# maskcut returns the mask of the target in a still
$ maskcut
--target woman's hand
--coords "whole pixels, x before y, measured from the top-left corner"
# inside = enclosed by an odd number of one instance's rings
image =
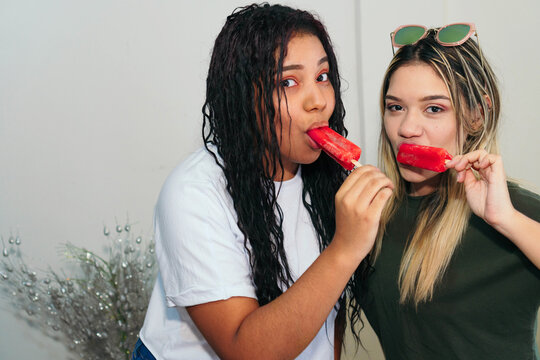
[[[515,209],[512,204],[510,199],[501,157],[493,154],[489,154],[485,151],[479,150],[464,155],[456,156],[446,164],[447,168],[454,168],[458,173],[457,181],[464,183],[468,203],[475,214],[483,219],[499,232],[513,242],[528,258],[536,267],[540,269],[540,223],[533,220]],[[478,170],[479,178],[475,177],[471,169]]]
[[[465,188],[468,203],[475,214],[483,219],[492,226],[496,226],[509,219],[515,210],[511,202],[507,187],[506,178],[501,157],[498,155],[488,153],[484,150],[478,150],[462,155],[457,155],[446,164],[447,168],[457,170],[457,181],[463,183]],[[472,169],[476,170],[479,175],[478,179],[474,174]]]
[[[336,210],[336,232],[333,241],[334,245],[342,245],[344,249],[349,255],[354,254],[353,258],[362,259],[367,255],[373,246],[377,234],[381,213],[385,204],[392,194],[393,184],[378,168],[370,165],[364,165],[351,173],[342,185],[335,196]]]

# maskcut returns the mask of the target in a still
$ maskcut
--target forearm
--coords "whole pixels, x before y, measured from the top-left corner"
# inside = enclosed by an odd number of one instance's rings
[[[270,303],[254,311],[247,316],[240,326],[233,342],[234,350],[230,354],[237,358],[269,358],[284,359],[296,357],[303,349],[307,347],[323,325],[329,314],[339,298],[349,279],[358,265],[360,259],[356,260],[336,247],[333,242],[309,268],[287,291]]]
[[[493,225],[494,228],[513,242],[527,257],[537,268],[540,268],[540,223],[535,221],[516,210],[515,210],[512,215],[502,223]]]

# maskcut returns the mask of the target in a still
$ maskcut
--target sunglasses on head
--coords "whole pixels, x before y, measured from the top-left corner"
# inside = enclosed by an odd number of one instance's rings
[[[474,23],[454,23],[442,27],[435,30],[436,32],[435,38],[438,43],[444,46],[457,46],[462,44],[474,34],[478,39],[478,37]],[[411,45],[416,43],[428,35],[428,28],[421,25],[404,25],[399,27],[390,34],[392,43],[392,50],[402,47],[406,45]]]

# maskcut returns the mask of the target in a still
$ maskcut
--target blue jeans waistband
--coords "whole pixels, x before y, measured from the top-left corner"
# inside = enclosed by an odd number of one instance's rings
[[[139,338],[136,343],[133,351],[131,360],[156,360],[154,356],[152,354]]]

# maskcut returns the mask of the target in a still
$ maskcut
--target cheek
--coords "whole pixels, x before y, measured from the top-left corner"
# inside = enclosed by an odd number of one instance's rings
[[[326,95],[327,109],[330,113],[331,114],[334,112],[336,100],[335,99],[335,93],[333,87],[330,86],[328,91]]]
[[[275,108],[276,110],[274,122],[275,124],[276,134],[279,139],[281,133],[284,137],[289,132],[290,126],[290,121],[291,117],[294,118],[294,111],[292,108],[290,101],[289,102],[289,106],[288,110],[286,101],[282,97],[281,106],[279,106],[275,100]]]
[[[399,124],[395,121],[390,121],[385,117],[383,120],[383,124],[384,130],[386,134],[390,141],[394,144],[398,136],[397,137],[398,132],[398,128]]]
[[[439,141],[440,145],[448,150],[452,154],[457,154],[458,142],[457,131],[455,123],[450,123],[445,126],[437,126],[433,128],[432,134],[439,137]]]

